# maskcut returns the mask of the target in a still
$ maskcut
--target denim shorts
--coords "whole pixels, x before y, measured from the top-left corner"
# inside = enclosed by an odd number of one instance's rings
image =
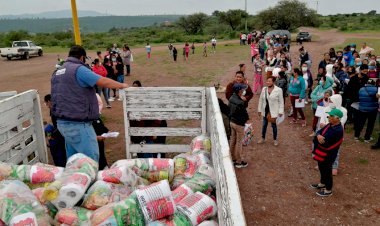
[[[65,139],[66,151],[67,158],[77,153],[81,153],[84,154],[98,162],[99,160],[99,150],[96,133],[95,132],[91,122],[78,122],[74,121],[58,120],[57,123],[58,130],[59,130]]]

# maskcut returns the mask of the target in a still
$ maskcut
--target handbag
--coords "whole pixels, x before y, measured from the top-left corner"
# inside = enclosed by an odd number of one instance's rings
[[[272,123],[276,123],[277,118],[275,117],[274,119],[272,116],[271,117],[270,110],[266,116],[266,120],[267,118],[268,122]],[[265,97],[268,104],[269,106],[269,103],[267,95],[268,88],[266,88],[265,93]]]

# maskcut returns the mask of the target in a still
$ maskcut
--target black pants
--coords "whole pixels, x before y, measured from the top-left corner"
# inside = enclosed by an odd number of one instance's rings
[[[357,113],[355,116],[355,137],[359,137],[362,130],[363,129],[366,122],[368,119],[366,131],[364,138],[365,140],[369,140],[372,134],[377,115],[377,112],[367,112],[357,111]]]
[[[177,61],[177,55],[175,53],[173,56],[174,61]]]
[[[325,161],[321,162],[318,161],[318,165],[320,173],[320,183],[325,185],[326,186],[326,190],[332,190],[333,185],[332,166],[335,160],[335,158],[333,159],[326,159]]]

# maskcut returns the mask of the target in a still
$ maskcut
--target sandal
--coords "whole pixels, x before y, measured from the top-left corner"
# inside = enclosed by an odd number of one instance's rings
[[[306,120],[304,120],[301,125],[302,127],[306,127]]]
[[[296,124],[297,122],[297,120],[292,119],[290,122],[290,124]]]

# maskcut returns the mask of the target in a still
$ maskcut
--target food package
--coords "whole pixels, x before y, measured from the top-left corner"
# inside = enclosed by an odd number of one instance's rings
[[[138,203],[135,193],[132,193],[128,198],[116,203],[112,203],[102,207],[94,211],[91,217],[91,225],[94,226],[122,225],[145,226],[144,216]]]
[[[19,180],[25,182],[30,182],[31,178],[30,177],[31,169],[31,165],[13,165],[12,167],[12,171],[11,178],[9,179],[14,179]]]
[[[193,153],[197,152],[198,151],[204,151],[211,152],[211,140],[208,136],[201,134],[203,135],[198,136],[194,138],[193,139],[190,145],[191,151]]]
[[[183,175],[187,178],[191,178],[195,173],[197,168],[197,159],[194,157],[188,154],[179,154],[181,155],[177,155],[174,159],[175,165],[175,170],[174,174],[175,176],[179,175]]]
[[[171,184],[171,189],[174,190],[179,187],[179,186],[183,184],[188,180],[190,180],[183,175],[178,175],[174,177]]]
[[[58,167],[51,165],[41,163],[37,163],[37,164],[31,166],[30,173],[30,182],[33,184],[43,183],[48,182],[52,182],[60,178],[61,178],[64,168],[62,167]]]
[[[176,207],[175,209],[175,204],[172,196],[168,180],[164,180],[159,182],[158,182],[137,190],[135,192],[146,222],[151,222],[171,215],[175,213]]]
[[[216,221],[212,220],[206,220],[208,221],[204,221],[200,224],[197,226],[218,226],[219,225]]]
[[[77,154],[72,155],[67,161],[64,173],[68,174],[66,173],[78,172],[87,174],[91,179],[93,182],[96,178],[98,169],[98,163],[92,159],[81,153],[77,153]]]
[[[77,226],[86,225],[90,225],[90,218],[92,214],[93,211],[80,207],[75,207],[71,208],[64,208],[58,211],[58,212],[55,217],[55,221],[60,225]]]
[[[157,182],[163,180],[169,180],[169,173],[167,170],[155,171],[144,171],[134,166],[131,169],[140,177],[145,179],[151,183]]]
[[[127,198],[132,192],[132,188],[126,185],[122,184],[116,184],[103,181],[99,180],[94,183],[88,190],[85,196],[82,206],[86,208],[91,210],[95,210],[110,203],[117,202]]]
[[[155,221],[148,224],[146,225],[149,226],[192,226],[192,223],[186,216],[179,212],[176,212],[175,214],[166,218]]]
[[[209,165],[201,165],[198,169],[196,173],[191,179],[187,180],[184,184],[191,188],[193,192],[199,192],[203,193],[207,195],[210,195],[215,188],[216,184],[215,180],[215,176],[214,169]]]
[[[73,173],[73,174],[67,177],[65,177],[59,190],[58,195],[55,199],[51,201],[58,209],[74,207],[78,202],[80,200],[81,200],[84,194],[88,188],[91,182],[91,179],[89,175],[82,173]]]
[[[0,182],[0,219],[7,225],[32,225],[47,226],[51,224],[52,220],[47,213],[45,209],[39,202],[32,192],[26,184],[18,180],[4,180]]]
[[[0,181],[7,179],[11,176],[12,172],[12,165],[0,161]]]
[[[125,166],[129,168],[132,168],[133,166],[137,167],[142,170],[147,171],[149,170],[149,159],[147,158],[138,158],[134,159],[124,159],[116,161],[110,168]]]
[[[185,215],[192,223],[195,226],[210,218],[215,216],[217,212],[217,207],[215,201],[210,198],[210,197],[200,192],[197,192],[191,195],[190,195],[179,202],[177,206],[178,211]]]
[[[117,166],[119,167],[115,167],[100,171],[98,173],[97,179],[100,180],[112,183],[122,183],[131,187],[135,187],[138,185],[139,181],[138,177],[133,170],[125,166]]]
[[[172,195],[175,203],[177,204],[183,199],[189,195],[193,194],[194,193],[191,188],[189,188],[186,184],[182,184],[174,190],[172,191]]]

